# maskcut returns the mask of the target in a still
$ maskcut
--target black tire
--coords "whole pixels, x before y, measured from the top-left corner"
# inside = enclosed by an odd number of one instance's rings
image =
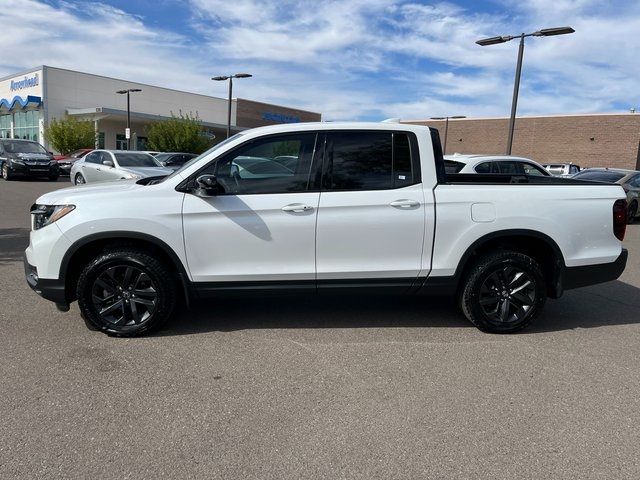
[[[491,333],[511,333],[525,328],[542,310],[546,301],[546,287],[543,273],[537,261],[526,255],[511,251],[502,251],[485,255],[479,258],[468,272],[464,281],[460,298],[460,306],[466,317],[480,330]]]
[[[7,165],[5,164],[7,163],[3,163],[2,170],[2,178],[7,181],[13,180],[13,176],[9,170]]]
[[[51,175],[53,176],[49,176],[49,180],[52,181],[57,181],[59,177],[59,175]]]
[[[628,224],[632,224],[637,214],[638,209],[638,205],[636,201],[632,201],[629,205],[627,215],[627,222]]]
[[[131,337],[148,333],[160,327],[170,318],[176,304],[177,290],[175,278],[165,264],[152,255],[134,248],[116,247],[104,251],[89,263],[81,273],[77,286],[78,303],[83,319],[98,330],[111,335]]]
[[[82,174],[79,173],[75,175],[74,180],[74,184],[77,185],[85,184],[86,182],[86,181],[82,175]]]

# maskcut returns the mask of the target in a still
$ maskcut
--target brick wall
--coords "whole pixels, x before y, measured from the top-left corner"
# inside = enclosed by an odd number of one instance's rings
[[[640,113],[636,114],[617,114],[535,117],[522,117],[516,119],[512,154],[531,158],[541,163],[572,162],[584,167],[616,167],[632,169],[640,169],[639,145],[640,141]],[[454,153],[503,154],[506,150],[508,130],[508,118],[497,119],[462,119],[449,121],[448,135],[446,152],[450,154]],[[405,121],[404,123],[428,125],[437,128],[443,142],[445,122],[432,120]]]
[[[284,123],[311,122],[316,122],[321,120],[321,114],[319,113],[258,102],[248,100],[240,98],[237,101],[236,125],[249,128]]]

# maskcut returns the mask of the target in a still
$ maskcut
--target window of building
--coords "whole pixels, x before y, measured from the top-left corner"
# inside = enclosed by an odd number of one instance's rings
[[[148,150],[147,146],[148,144],[148,137],[138,136],[136,140],[136,149],[144,151]]]
[[[98,135],[98,148],[101,149],[105,149],[105,132],[99,132]]]
[[[11,136],[11,117],[13,117],[9,114],[5,114],[7,115],[0,115],[0,138],[10,138]]]
[[[14,129],[13,133],[15,138],[37,141],[39,141],[39,111],[35,110],[29,110],[31,111],[18,112],[14,113]]]
[[[128,146],[128,143],[126,138],[124,134],[116,134],[116,150],[127,150]]]

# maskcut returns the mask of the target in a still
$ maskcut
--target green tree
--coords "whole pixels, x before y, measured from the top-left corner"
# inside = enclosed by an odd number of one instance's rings
[[[93,121],[89,120],[79,120],[70,116],[66,116],[60,120],[53,118],[44,132],[45,138],[52,148],[64,155],[68,154],[76,150],[84,148],[93,148],[95,144],[95,134]]]
[[[150,149],[159,151],[170,152],[182,152],[200,154],[212,146],[212,140],[203,134],[202,125],[198,115],[188,114],[183,114],[181,110],[177,116],[171,111],[171,118],[151,124],[146,130],[148,139],[148,145]]]

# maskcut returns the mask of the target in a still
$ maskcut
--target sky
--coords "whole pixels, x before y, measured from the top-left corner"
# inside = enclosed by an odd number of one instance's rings
[[[1,39],[0,77],[43,64],[226,98],[226,84],[209,80],[213,76],[239,72],[250,72],[254,77],[234,82],[234,96],[321,112],[324,120],[381,120],[387,118],[422,119],[437,116],[499,117],[509,115],[518,45],[517,40],[484,48],[474,42],[483,37],[528,33],[543,28],[568,25],[577,30],[575,34],[553,37],[530,37],[526,42],[518,115],[623,112],[640,105],[640,62],[636,59],[640,48],[640,3],[636,0],[456,0],[441,2],[410,0],[117,0],[91,1],[69,0],[0,0]]]

